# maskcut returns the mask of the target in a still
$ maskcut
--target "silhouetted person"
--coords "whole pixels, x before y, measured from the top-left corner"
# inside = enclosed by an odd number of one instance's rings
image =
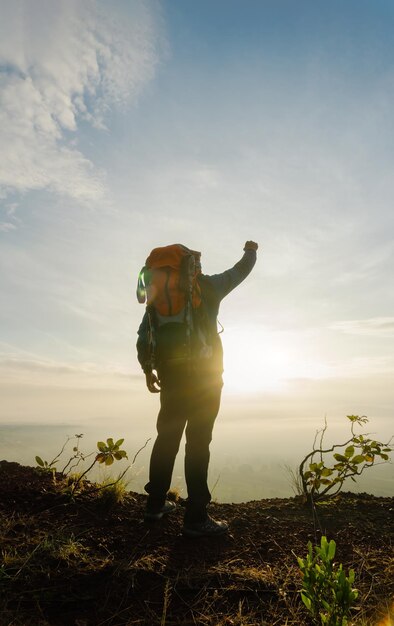
[[[207,514],[207,506],[212,499],[207,483],[208,466],[210,455],[209,449],[214,423],[219,410],[222,389],[223,357],[222,345],[217,329],[217,317],[221,301],[248,276],[255,264],[258,245],[252,241],[247,241],[244,247],[244,255],[231,269],[216,275],[204,275],[201,271],[200,254],[178,245],[155,249],[147,260],[147,265],[144,269],[148,274],[147,282],[152,281],[151,298],[139,329],[137,343],[138,359],[145,373],[147,387],[151,393],[160,393],[160,409],[157,421],[157,437],[152,450],[150,462],[149,481],[145,487],[148,497],[144,520],[151,521],[158,520],[175,508],[175,504],[165,499],[170,486],[175,459],[183,432],[186,425],[185,474],[188,495],[184,519],[183,534],[189,536],[215,536],[226,532],[228,528],[227,522],[214,520]],[[173,255],[180,250],[192,258],[190,297],[184,296],[184,302],[190,302],[189,309],[185,305],[176,315],[171,315],[172,295],[182,282],[181,278],[172,275],[177,271]],[[159,306],[154,299],[162,296],[163,304]],[[168,301],[168,309],[159,308],[165,306]]]

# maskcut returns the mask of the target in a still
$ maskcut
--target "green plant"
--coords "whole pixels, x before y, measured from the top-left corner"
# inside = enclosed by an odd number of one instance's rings
[[[77,478],[70,486],[71,495],[73,495],[80,486],[82,482],[95,465],[96,463],[108,465],[112,465],[115,460],[121,460],[128,457],[126,451],[120,449],[120,447],[124,441],[123,437],[114,443],[113,438],[108,438],[105,443],[101,441],[97,442],[98,452],[94,458],[93,462],[89,465],[87,469],[80,474]]]
[[[327,421],[322,429],[316,432],[313,449],[302,461],[298,469],[301,483],[302,492],[308,501],[316,501],[337,494],[341,489],[345,480],[350,479],[356,482],[356,476],[360,476],[366,469],[381,463],[387,463],[390,459],[389,454],[393,451],[392,438],[386,444],[364,435],[357,435],[354,430],[355,426],[361,426],[368,422],[368,417],[348,414],[347,418],[350,422],[351,437],[342,444],[335,444],[325,450],[323,447],[324,439],[327,429]],[[327,460],[328,456],[333,453],[331,466]],[[333,451],[342,448],[342,453]],[[319,436],[319,447],[315,446]]]
[[[79,448],[79,442],[83,435],[79,433],[73,437],[68,437],[60,452],[56,455],[52,461],[48,462],[44,460],[39,456],[34,457],[40,469],[51,472],[55,479],[56,471],[56,466],[68,443],[75,437],[77,441],[73,449],[73,453],[63,468],[60,472],[62,478],[68,477],[66,490],[72,495],[81,487],[87,475],[93,468],[97,464],[104,464],[108,466],[113,464],[115,460],[121,460],[128,457],[126,451],[121,449],[124,439],[120,439],[114,442],[113,438],[108,438],[106,442],[101,441],[97,442],[97,452],[93,452],[89,454],[84,454]],[[78,466],[81,461],[84,461],[93,455],[95,455],[92,463],[83,472],[77,473],[72,473],[73,469]],[[118,479],[122,478],[127,470]]]
[[[303,603],[311,614],[315,622],[329,626],[347,626],[352,605],[358,596],[358,590],[352,587],[355,577],[354,570],[350,569],[347,577],[342,564],[337,565],[333,563],[336,550],[336,544],[334,540],[328,542],[326,537],[322,535],[320,545],[313,548],[311,542],[308,542],[308,553],[305,559],[297,557],[302,576],[303,587],[300,592]]]
[[[63,445],[59,453],[49,462],[42,459],[39,455],[35,456],[36,462],[40,469],[52,473],[54,477],[57,471],[57,465],[69,442],[76,438],[76,442],[73,448],[73,453],[63,468],[60,472],[63,476],[69,474],[73,468],[74,468],[87,458],[93,454],[85,455],[80,451],[79,446],[80,440],[83,436],[83,434],[76,434],[72,437],[67,437],[66,441]],[[72,465],[71,465],[74,460],[77,461]]]
[[[73,453],[61,471],[59,472],[63,480],[63,491],[73,497],[82,487],[86,482],[87,475],[93,468],[96,464],[108,466],[112,465],[114,461],[121,460],[128,457],[126,451],[121,449],[124,439],[120,439],[114,442],[113,438],[107,438],[106,442],[101,441],[97,442],[97,451],[86,454],[81,451],[79,447],[80,439],[84,436],[81,434],[77,434],[72,437],[68,437],[61,450],[54,458],[51,462],[44,461],[41,457],[37,456],[35,458],[39,468],[53,474],[54,479],[56,479],[56,466],[67,445],[72,439],[76,438],[76,443],[73,448]],[[122,480],[129,468],[133,466],[139,453],[144,449],[150,440],[150,437],[145,443],[135,454],[131,464],[112,482],[108,479],[104,484],[89,491],[98,491],[107,490],[107,495],[112,487],[112,493],[109,499],[114,503],[122,500],[125,489],[125,484]],[[84,471],[77,473],[73,471],[80,463],[95,454],[93,462]]]

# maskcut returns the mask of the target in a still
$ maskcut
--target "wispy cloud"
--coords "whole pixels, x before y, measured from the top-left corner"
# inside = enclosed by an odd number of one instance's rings
[[[394,317],[375,317],[375,318],[356,320],[339,321],[329,327],[330,328],[347,334],[358,335],[387,338],[387,337],[394,338]]]
[[[22,358],[14,356],[6,356],[0,359],[0,384],[20,384],[50,387],[54,386],[67,387],[97,387],[108,388],[129,386],[132,380],[141,380],[141,376],[118,366],[100,367],[93,363],[88,362],[73,364],[37,358]]]
[[[4,203],[4,205],[0,207],[0,232],[8,232],[12,230],[15,230],[20,223],[20,219],[16,215],[16,210],[19,204],[15,203]]]
[[[82,120],[97,128],[105,129],[105,116],[110,108],[136,98],[145,84],[153,77],[158,58],[159,29],[153,3],[134,0],[126,16],[120,13],[118,7],[90,0],[60,0],[55,3],[48,0],[16,0],[12,3],[0,0],[2,18],[0,26],[0,141],[2,147],[0,159],[0,198],[12,191],[22,192],[45,189],[69,196],[78,201],[96,200],[103,196],[105,188],[103,173],[98,171],[78,146],[78,126]],[[2,230],[10,230],[16,226],[12,220],[2,222]]]

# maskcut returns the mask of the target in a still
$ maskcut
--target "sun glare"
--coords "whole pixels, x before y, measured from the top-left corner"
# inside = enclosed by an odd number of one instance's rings
[[[289,350],[275,344],[272,339],[259,333],[248,330],[239,331],[231,330],[223,340],[224,350],[224,379],[226,387],[230,392],[247,393],[261,391],[280,391],[284,389],[288,375],[291,370],[291,355]]]
[[[290,380],[297,378],[315,378],[324,376],[325,366],[321,363],[317,363],[312,357],[307,358],[301,350],[295,337],[287,334],[277,333],[257,328],[241,329],[228,329],[223,337],[224,355],[224,379],[227,391],[238,393],[275,392],[285,392]]]

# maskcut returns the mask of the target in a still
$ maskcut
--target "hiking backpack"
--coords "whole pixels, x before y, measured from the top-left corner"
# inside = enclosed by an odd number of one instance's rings
[[[157,365],[170,362],[189,363],[197,357],[204,358],[211,356],[212,349],[207,345],[207,336],[203,303],[200,287],[197,278],[199,271],[200,253],[191,250],[179,243],[153,249],[139,275],[137,287],[137,298],[140,303],[146,303],[146,310],[148,321],[148,337],[150,364],[152,369],[156,369]]]

